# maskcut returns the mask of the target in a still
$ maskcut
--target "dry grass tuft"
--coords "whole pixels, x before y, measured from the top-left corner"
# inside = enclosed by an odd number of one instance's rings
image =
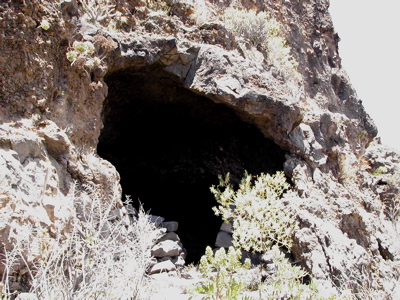
[[[8,296],[18,293],[15,289],[16,276],[20,276],[22,268],[30,292],[34,294],[40,299],[145,299],[148,295],[148,289],[150,282],[146,275],[146,271],[150,257],[150,250],[155,240],[159,238],[159,232],[144,211],[140,209],[137,218],[133,218],[123,213],[124,209],[118,209],[118,200],[106,204],[93,187],[86,187],[86,193],[75,194],[75,201],[76,216],[71,220],[71,230],[67,234],[51,233],[47,227],[39,226],[30,228],[31,234],[36,236],[35,243],[28,243],[22,237],[14,243],[14,248],[10,251],[6,251],[1,260],[5,267],[5,271],[2,280],[3,287],[2,296]],[[41,258],[34,261],[33,266],[27,262],[33,254]]]

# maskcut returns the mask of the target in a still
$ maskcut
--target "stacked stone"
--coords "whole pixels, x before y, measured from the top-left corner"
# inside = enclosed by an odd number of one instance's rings
[[[232,224],[223,222],[217,235],[215,245],[216,248],[228,248],[231,246],[233,246],[232,239]]]
[[[152,221],[160,228],[159,230],[164,234],[156,243],[151,250],[151,254],[153,258],[151,264],[149,273],[154,274],[164,272],[172,272],[180,270],[184,267],[186,255],[187,253],[182,244],[179,237],[176,233],[178,229],[178,222],[174,221],[170,221],[166,222],[163,217],[156,216],[152,216]]]

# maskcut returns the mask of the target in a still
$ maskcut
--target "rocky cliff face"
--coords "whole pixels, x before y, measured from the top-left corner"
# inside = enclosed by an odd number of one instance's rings
[[[68,232],[68,219],[74,216],[73,194],[87,192],[84,187],[90,185],[101,191],[105,201],[121,198],[122,192],[140,198],[160,214],[178,220],[180,216],[189,214],[187,224],[191,224],[192,216],[200,214],[201,220],[214,218],[208,187],[217,182],[217,175],[230,172],[237,183],[245,170],[255,173],[284,170],[292,184],[293,193],[286,197],[288,205],[297,212],[299,224],[294,236],[293,256],[317,279],[329,285],[340,285],[351,279],[359,284],[354,289],[362,288],[361,278],[368,278],[368,284],[382,296],[394,294],[399,275],[397,268],[400,257],[399,230],[395,204],[398,186],[393,174],[399,171],[399,155],[379,145],[371,146],[377,132],[342,67],[338,51],[338,38],[328,12],[329,1],[306,0],[249,1],[151,1],[137,0],[89,2],[83,1],[20,1],[0,1],[0,117],[0,160],[1,168],[0,239],[4,249],[11,249],[16,235],[22,234],[24,226],[46,225],[50,232]],[[267,43],[251,40],[249,34],[240,34],[229,21],[226,11],[228,7],[268,13]],[[198,231],[211,234],[203,239],[215,239],[216,230],[206,226]],[[185,239],[195,250],[197,242],[189,236]],[[262,27],[255,31],[257,36],[264,32]]]

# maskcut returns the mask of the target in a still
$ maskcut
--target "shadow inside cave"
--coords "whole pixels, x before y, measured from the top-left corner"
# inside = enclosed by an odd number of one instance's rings
[[[283,168],[284,152],[273,142],[265,138],[255,126],[241,120],[234,110],[223,104],[218,104],[185,88],[157,66],[143,69],[132,68],[116,71],[106,76],[105,80],[109,88],[109,93],[104,103],[103,114],[104,127],[99,138],[98,154],[112,163],[120,174],[123,194],[131,196],[136,207],[141,203],[152,214],[162,216],[168,221],[179,221],[178,234],[188,253],[186,263],[198,262],[207,245],[213,247],[222,220],[214,215],[212,209],[217,203],[209,189],[211,185],[218,184],[218,174],[224,175],[229,172],[233,183],[238,184],[246,169],[250,174],[273,173]]]

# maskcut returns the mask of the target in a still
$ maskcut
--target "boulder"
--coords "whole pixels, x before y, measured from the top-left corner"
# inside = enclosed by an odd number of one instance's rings
[[[226,231],[224,232],[232,233],[233,231],[232,223],[229,223],[223,222],[220,228],[221,231]]]
[[[158,242],[167,241],[165,240],[170,240],[174,241],[179,242],[180,240],[179,236],[174,232],[168,232],[162,236],[158,241]]]
[[[229,233],[224,231],[220,231],[217,235],[215,246],[218,247],[228,248],[233,245],[232,241],[232,237]]]
[[[176,266],[174,264],[171,260],[166,260],[156,264],[151,268],[150,273],[150,274],[154,274],[164,272],[169,272],[174,271],[176,270]]]
[[[178,230],[178,222],[174,221],[167,221],[169,222],[164,222],[163,221],[162,226],[167,229],[167,232],[174,232]]]
[[[182,252],[182,248],[179,246],[177,242],[169,240],[167,240],[159,243],[152,248],[151,253],[152,256],[161,258],[162,257],[168,256],[170,257],[177,256]]]

